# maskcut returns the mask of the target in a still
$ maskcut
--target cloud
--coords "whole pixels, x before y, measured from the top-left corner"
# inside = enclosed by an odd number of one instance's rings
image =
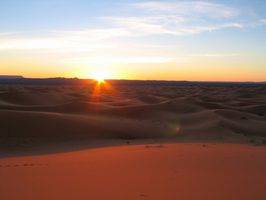
[[[208,57],[210,58],[215,57],[213,58],[222,57],[235,57],[240,56],[240,54],[234,53],[229,54],[219,53],[214,53],[216,54],[212,53],[207,53],[209,54],[203,54],[189,55],[189,57]]]
[[[35,38],[19,37],[15,38],[11,37],[13,38],[5,38],[4,40],[0,40],[0,50],[10,50],[33,49],[53,49],[57,48],[63,45],[60,45],[60,41],[57,40],[53,38]]]
[[[112,39],[139,37],[156,35],[162,37],[165,35],[180,36],[199,34],[206,32],[210,32],[228,28],[241,29],[244,25],[234,21],[234,17],[238,15],[240,11],[234,8],[224,5],[201,1],[178,2],[152,1],[142,2],[132,4],[127,4],[127,8],[132,10],[133,15],[118,16],[104,16],[99,18],[100,22],[96,28],[71,30],[52,30],[41,35],[33,35],[30,33],[0,33],[0,50],[30,50],[34,49],[50,51],[67,52],[83,52],[109,48],[115,48],[117,44]],[[265,24],[265,19],[261,19],[259,23]]]
[[[119,35],[122,35],[117,31],[113,31],[115,30],[110,31],[109,29],[104,29],[100,31],[97,29],[90,30],[66,31],[52,31],[48,32],[45,36],[39,36],[28,34],[21,35],[17,34],[11,35],[6,35],[2,36],[0,32],[0,50],[39,50],[63,52],[83,52],[90,51],[98,49],[112,48],[113,46],[112,44],[104,43],[100,42],[104,39],[115,36],[111,34],[112,31]]]
[[[118,17],[109,19],[112,23],[120,28],[84,29],[72,31],[71,30],[61,31],[52,31],[44,36],[16,35],[0,34],[0,50],[30,50],[34,49],[43,50],[49,50],[65,52],[67,51],[80,52],[91,51],[99,49],[114,48],[116,47],[116,43],[108,40],[113,38],[130,37],[136,37],[154,35],[176,35],[176,36],[197,34],[205,32],[209,32],[226,28],[242,28],[243,26],[238,23],[226,23],[218,25],[192,26],[180,24],[173,18],[173,22],[167,17],[165,23],[162,17],[159,22],[153,19],[133,18]],[[171,24],[177,24],[174,26]]]
[[[109,56],[106,57],[79,57],[69,58],[61,60],[61,62],[65,63],[78,64],[82,64],[99,65],[103,65],[122,64],[153,64],[172,63],[180,63],[185,61],[184,58],[168,57],[148,56],[150,57],[128,57],[124,56],[122,57],[118,57],[112,56],[114,57]]]
[[[256,22],[260,25],[266,25],[266,19],[260,19]]]
[[[205,32],[210,32],[222,29],[229,28],[243,28],[243,25],[239,23],[222,23],[224,24],[215,25],[197,26],[189,26],[177,28],[177,29],[172,31],[171,33],[175,35],[186,35],[197,34]]]
[[[129,31],[121,27],[122,28],[116,27],[118,28],[113,27],[115,28],[104,28],[88,29],[74,30],[56,31],[52,31],[62,37],[69,39],[67,40],[76,41],[82,40],[89,41],[98,41],[115,37],[128,36],[130,35]]]
[[[112,24],[122,29],[129,34],[126,36],[138,36],[158,34],[168,34],[169,30],[166,29],[163,24],[167,24],[166,20],[169,21],[169,19],[165,18],[165,20],[164,21],[163,17],[159,17],[153,16],[155,17],[106,17],[105,19],[107,20]]]
[[[190,15],[197,14],[204,15],[212,17],[220,17],[227,18],[236,16],[239,14],[239,10],[236,9],[225,5],[220,4],[201,1],[179,2],[175,2],[151,1],[149,2],[143,2],[132,4],[133,7],[144,9],[150,11],[158,11],[170,13],[174,13],[178,15]]]
[[[16,32],[0,32],[0,37],[6,36],[10,36],[18,33]]]
[[[229,28],[243,28],[243,25],[233,20],[240,12],[238,9],[224,5],[201,1],[179,2],[151,1],[146,2],[142,2],[131,4],[130,5],[137,14],[134,16],[112,16],[102,18],[114,26],[127,30],[129,36],[163,35],[164,34],[180,36],[181,35],[189,35]]]
[[[167,16],[155,16],[151,17],[110,17],[106,19],[110,20],[114,25],[124,29],[128,34],[128,36],[159,35],[167,34],[170,35],[178,35],[176,36],[184,35],[188,35],[197,34],[205,32],[209,32],[222,29],[229,28],[243,28],[242,24],[234,22],[218,23],[198,25],[194,24],[184,23],[185,20],[179,17]]]

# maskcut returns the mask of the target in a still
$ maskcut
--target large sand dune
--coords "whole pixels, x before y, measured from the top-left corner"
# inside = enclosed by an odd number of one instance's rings
[[[192,200],[196,199],[213,200],[248,200],[252,199],[261,200],[266,200],[266,147],[246,145],[210,144],[193,144],[158,145],[147,145],[116,147],[96,149],[59,154],[40,156],[19,157],[0,159],[0,198],[7,200],[83,200],[87,199],[102,200],[110,199],[121,200],[133,200],[144,199],[161,200],[166,199]]]

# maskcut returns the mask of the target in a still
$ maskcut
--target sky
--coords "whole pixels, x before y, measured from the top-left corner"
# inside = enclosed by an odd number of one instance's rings
[[[5,1],[0,0],[0,75],[22,75],[26,77],[72,77],[89,78],[96,70],[103,70],[108,71],[109,78],[122,79],[181,80],[204,81],[266,81],[266,0],[207,0],[197,1],[175,0],[147,1],[125,0],[14,0]]]

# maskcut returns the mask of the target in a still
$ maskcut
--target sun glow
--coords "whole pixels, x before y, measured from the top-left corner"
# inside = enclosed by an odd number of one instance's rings
[[[99,83],[104,83],[106,79],[111,78],[111,74],[109,70],[103,69],[100,69],[93,71],[90,76],[92,78],[98,82]]]

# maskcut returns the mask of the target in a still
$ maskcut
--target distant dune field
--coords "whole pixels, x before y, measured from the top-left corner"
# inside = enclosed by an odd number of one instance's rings
[[[9,149],[24,148],[45,142],[72,140],[81,140],[91,142],[95,140],[112,141],[116,140],[120,143],[131,142],[146,139],[160,139],[174,141],[210,141],[221,141],[265,143],[266,129],[266,87],[262,86],[216,85],[177,85],[173,86],[161,85],[107,84],[103,86],[97,86],[93,84],[79,84],[75,85],[0,85],[0,117],[1,123],[0,130],[1,150]]]

